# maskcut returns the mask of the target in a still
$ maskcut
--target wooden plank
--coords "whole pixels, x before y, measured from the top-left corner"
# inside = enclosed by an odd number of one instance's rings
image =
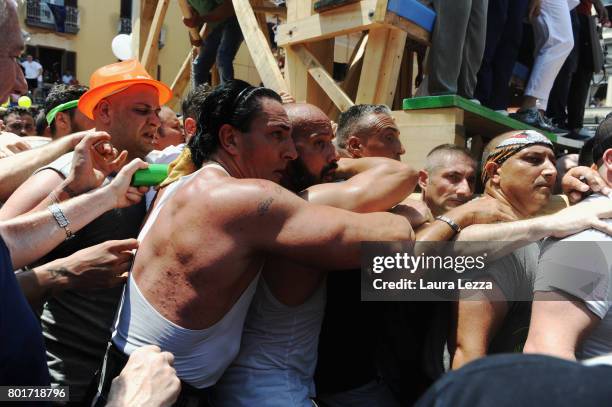
[[[247,46],[255,66],[265,86],[270,88],[278,92],[282,91],[288,93],[289,90],[270,48],[265,37],[258,24],[257,20],[248,0],[232,0],[238,21],[240,25]]]
[[[358,3],[353,3],[330,11],[322,14],[316,14],[294,20],[290,19],[290,14],[288,9],[288,22],[279,26],[277,36],[277,44],[282,45],[293,44],[323,40],[350,33],[366,30],[373,26],[384,22],[384,13],[379,15],[380,12],[377,7],[381,0],[363,0]]]
[[[171,88],[173,94],[172,99],[167,103],[171,108],[176,111],[180,106],[181,99],[185,89],[188,85],[190,81],[192,61],[193,59],[192,52],[191,49],[180,68],[178,73],[173,82]]]
[[[169,0],[158,0],[154,16],[151,25],[141,60],[145,68],[149,73],[157,71],[158,57],[158,41],[161,29],[167,10],[169,4]]]
[[[308,95],[308,82],[310,79],[306,68],[301,62],[299,58],[289,46],[285,47],[285,76],[291,95],[299,102],[306,102]],[[289,0],[287,3],[287,21],[294,21],[305,18],[311,15],[310,0]]]
[[[133,32],[134,40],[134,46],[137,51],[136,55],[142,57],[147,39],[155,13],[157,2],[157,0],[140,0],[140,9]]]
[[[307,68],[308,72],[327,94],[340,111],[344,111],[354,105],[352,101],[340,87],[336,83],[333,78],[321,64],[319,60],[307,49],[305,45],[298,45],[293,48],[296,54]]]
[[[261,5],[263,6],[253,6],[253,11],[256,13],[261,13],[273,15],[276,15],[284,19],[288,18],[287,17],[287,11],[285,8],[279,7],[269,6],[265,6]]]
[[[388,35],[384,55],[381,61],[375,98],[373,103],[378,104],[383,104],[391,107],[393,102],[394,97],[397,86],[401,64],[404,53],[407,35],[404,30],[388,30]]]
[[[370,30],[368,44],[365,51],[363,67],[361,73],[356,99],[356,104],[371,104],[375,103],[379,84],[379,76],[381,72],[382,64],[385,57],[385,51],[389,37],[390,29],[382,27]]]
[[[413,111],[393,111],[392,114],[400,131],[400,139],[406,150],[406,154],[402,155],[402,162],[408,163],[416,168],[421,168],[424,166],[426,155],[435,147],[441,144],[448,143],[465,146],[466,139],[463,129],[463,111],[453,107],[447,108]]]
[[[327,11],[331,9],[340,7],[346,5],[350,3],[355,3],[361,0],[319,0],[314,2],[314,12],[322,12]]]
[[[178,0],[178,4],[181,10],[183,17],[189,19],[193,17],[192,10],[186,0]],[[200,38],[198,28],[192,27],[193,28],[188,28],[190,40],[192,44],[196,43]]]
[[[385,23],[400,28],[405,31],[410,39],[412,40],[428,46],[431,44],[431,36],[430,32],[418,25],[394,13],[388,11],[385,17]]]

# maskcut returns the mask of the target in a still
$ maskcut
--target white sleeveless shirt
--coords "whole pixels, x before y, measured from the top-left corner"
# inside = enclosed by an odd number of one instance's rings
[[[141,346],[153,344],[159,346],[162,350],[171,352],[175,356],[174,367],[180,379],[199,389],[207,388],[214,385],[238,353],[246,315],[257,286],[258,274],[229,311],[216,323],[207,329],[195,330],[183,328],[163,317],[146,299],[140,291],[131,272],[122,298],[114,326],[112,341],[118,348],[128,355]],[[193,178],[203,169],[209,167],[216,167],[226,171],[219,165],[215,163],[206,165],[194,173],[183,177],[168,186],[141,230],[138,240],[142,242],[163,207],[179,188]]]

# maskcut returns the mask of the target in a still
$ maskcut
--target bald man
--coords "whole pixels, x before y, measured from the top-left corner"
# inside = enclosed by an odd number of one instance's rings
[[[314,269],[277,257],[268,259],[246,319],[240,353],[216,386],[215,406],[246,406],[310,407],[315,393],[313,377],[317,360],[317,348],[326,300],[325,269]],[[392,207],[413,191],[416,184],[416,172],[404,164],[384,158],[338,159],[332,142],[333,134],[330,120],[319,108],[308,104],[290,104],[284,106],[292,126],[292,137],[299,157],[289,163],[281,184],[309,202],[360,212],[382,211]]]

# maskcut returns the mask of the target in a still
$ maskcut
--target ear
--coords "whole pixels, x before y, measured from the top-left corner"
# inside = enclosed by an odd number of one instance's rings
[[[236,156],[240,154],[241,141],[242,141],[240,136],[239,131],[232,126],[228,124],[223,124],[219,130],[219,139],[220,147],[225,150],[228,154]]]
[[[58,112],[55,117],[55,125],[56,129],[60,129],[63,131],[61,132],[66,132],[71,133],[71,121],[69,115],[64,112]]]
[[[487,173],[488,177],[494,184],[499,185],[500,176],[499,175],[499,170],[500,166],[496,163],[491,161],[486,164],[483,170]]]
[[[191,138],[195,135],[197,131],[197,127],[196,120],[192,118],[188,117],[184,120],[184,130],[186,139],[186,143],[188,143]]]
[[[359,158],[363,157],[363,147],[359,138],[355,136],[349,136],[348,140],[347,141],[347,147],[346,149],[351,156],[355,158]]]
[[[97,117],[103,124],[107,125],[111,123],[111,117],[112,115],[110,103],[105,99],[104,99],[98,103],[94,110],[94,117]]]
[[[605,165],[608,169],[612,169],[612,148],[606,150],[605,151],[602,157],[603,161],[603,165]]]
[[[427,171],[423,170],[419,170],[418,175],[418,184],[422,191],[425,191],[428,185],[428,175]]]

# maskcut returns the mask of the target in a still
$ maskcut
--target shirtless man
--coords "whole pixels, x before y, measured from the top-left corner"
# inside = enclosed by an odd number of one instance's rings
[[[313,375],[316,366],[318,340],[326,302],[324,268],[313,269],[275,256],[267,260],[257,291],[247,317],[239,354],[215,388],[215,406],[313,406],[310,398],[315,396]],[[404,164],[384,158],[338,159],[332,142],[333,134],[330,120],[319,108],[307,104],[291,104],[285,106],[292,128],[292,136],[299,158],[289,163],[287,174],[282,184],[309,202],[360,212],[368,212],[389,209],[413,191],[416,184],[416,173]],[[329,182],[349,178],[344,182]]]
[[[126,356],[139,346],[152,343],[174,354],[177,374],[185,384],[179,401],[195,399],[199,402],[206,398],[206,389],[215,384],[226,368],[238,353],[244,320],[264,261],[270,255],[283,256],[311,267],[331,269],[355,268],[359,266],[361,240],[411,240],[414,236],[409,222],[403,217],[387,213],[356,214],[334,208],[310,204],[278,185],[287,164],[297,156],[290,134],[291,126],[279,96],[269,89],[249,87],[244,81],[231,81],[214,90],[206,99],[198,118],[198,133],[189,144],[196,172],[180,179],[164,189],[139,236],[141,243],[125,292],[99,388],[102,401],[110,381],[118,373],[116,367],[124,364]],[[190,397],[185,389],[193,389]]]

